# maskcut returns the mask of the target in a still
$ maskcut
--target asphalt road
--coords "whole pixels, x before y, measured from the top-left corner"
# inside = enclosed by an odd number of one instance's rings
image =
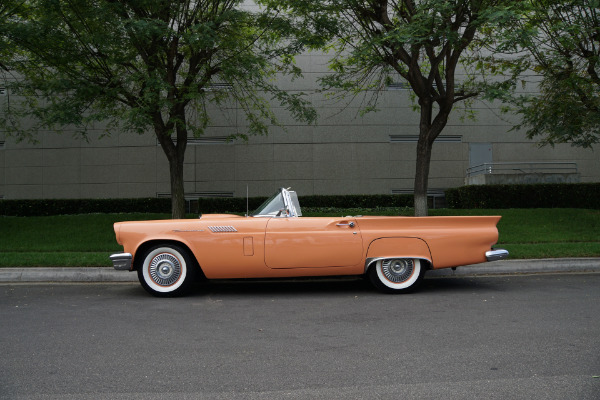
[[[220,283],[201,288],[188,298],[156,299],[146,294],[137,283],[75,284],[0,284],[0,399],[389,399],[393,398],[496,399],[600,399],[600,273],[589,274],[435,278],[426,279],[420,292],[409,295],[381,295],[362,280]]]

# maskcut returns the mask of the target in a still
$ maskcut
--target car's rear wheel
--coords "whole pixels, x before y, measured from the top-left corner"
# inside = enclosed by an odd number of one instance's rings
[[[146,291],[155,296],[160,297],[179,296],[185,294],[190,288],[195,278],[197,267],[190,256],[188,251],[180,246],[172,244],[161,244],[152,247],[143,253],[142,258],[142,263],[138,267],[137,271],[139,281]]]
[[[413,291],[420,285],[424,275],[425,269],[421,260],[408,258],[390,258],[376,261],[368,270],[368,275],[373,285],[379,290],[386,293],[405,293]]]

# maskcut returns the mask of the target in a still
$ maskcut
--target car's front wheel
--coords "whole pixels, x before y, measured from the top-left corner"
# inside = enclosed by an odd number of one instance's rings
[[[405,293],[413,291],[419,286],[423,278],[425,270],[422,264],[421,260],[408,258],[391,258],[376,261],[375,265],[371,266],[368,271],[368,275],[373,285],[379,290],[386,293]]]
[[[143,261],[138,267],[137,271],[139,281],[146,291],[155,296],[162,297],[177,296],[185,294],[190,288],[193,282],[196,271],[196,266],[186,249],[174,244],[162,244],[151,247],[141,255]]]

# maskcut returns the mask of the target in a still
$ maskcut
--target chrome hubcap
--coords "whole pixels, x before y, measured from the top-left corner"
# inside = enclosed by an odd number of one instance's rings
[[[390,281],[396,283],[400,283],[405,281],[409,279],[413,273],[414,269],[414,263],[412,259],[391,259],[389,260],[383,260],[381,267],[383,275]]]
[[[167,253],[161,253],[153,258],[149,266],[149,273],[155,283],[162,286],[167,286],[171,285],[177,281],[181,274],[181,265],[178,259],[174,255]]]

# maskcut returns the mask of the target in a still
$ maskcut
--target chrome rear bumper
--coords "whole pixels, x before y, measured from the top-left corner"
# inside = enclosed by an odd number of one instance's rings
[[[128,253],[119,253],[115,254],[111,254],[110,258],[113,264],[114,269],[119,270],[131,270],[132,256],[132,254]]]
[[[509,253],[507,250],[503,249],[495,249],[486,252],[486,257],[487,261],[495,261],[503,259],[508,257]]]

